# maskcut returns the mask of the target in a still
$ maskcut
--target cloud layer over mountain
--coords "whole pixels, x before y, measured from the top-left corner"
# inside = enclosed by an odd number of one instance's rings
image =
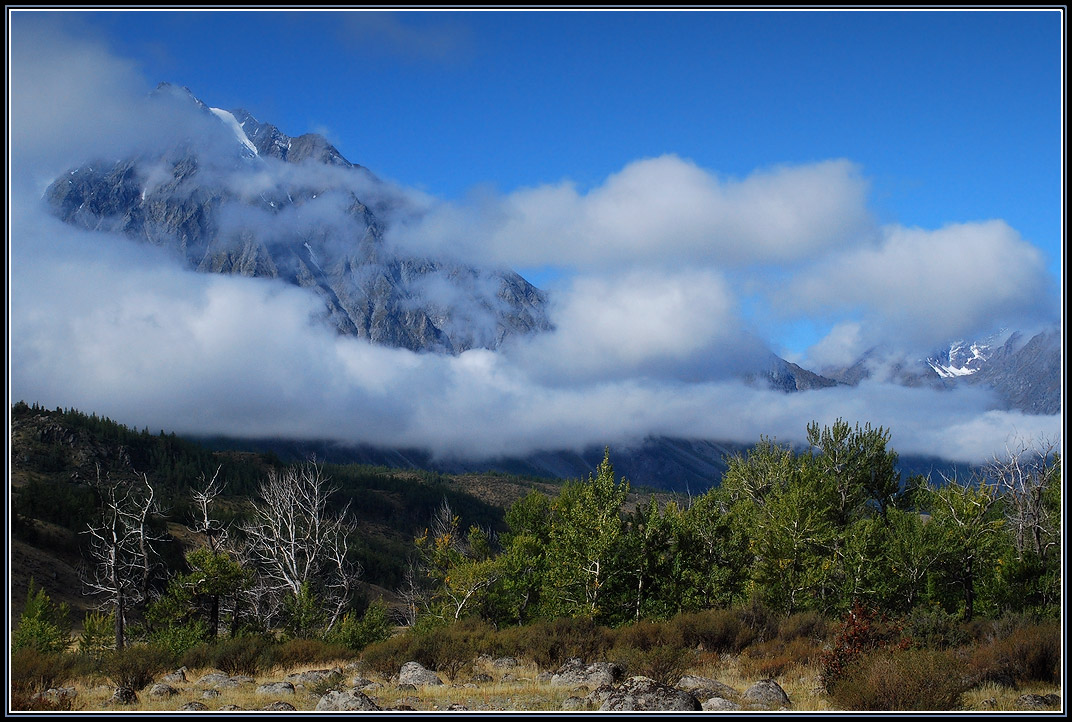
[[[556,267],[562,277],[552,290],[551,333],[514,339],[496,352],[480,349],[454,356],[414,353],[340,336],[319,321],[317,297],[274,281],[188,272],[161,251],[109,233],[79,231],[48,216],[39,197],[45,184],[70,168],[94,158],[119,158],[166,139],[213,135],[181,108],[164,113],[143,101],[150,83],[107,49],[45,25],[21,30],[12,44],[11,391],[14,399],[92,410],[133,426],[192,433],[317,438],[429,449],[442,456],[518,455],[538,450],[637,443],[649,434],[753,442],[763,435],[799,440],[808,422],[841,419],[890,427],[896,450],[976,461],[1002,449],[1008,436],[1056,435],[1061,419],[989,410],[993,399],[980,388],[939,391],[874,383],[788,395],[747,385],[738,377],[768,357],[755,309],[786,323],[817,318],[833,329],[814,351],[816,360],[847,360],[881,340],[902,353],[926,355],[937,343],[1004,325],[1020,327],[1057,320],[1057,299],[1038,250],[1001,220],[961,219],[933,230],[876,224],[869,208],[865,170],[844,159],[758,170],[745,178],[727,178],[675,154],[636,160],[589,190],[565,180],[503,194],[475,192],[467,203],[453,204],[386,183],[382,198],[365,179],[349,181],[385,214],[388,242],[400,248],[491,266]],[[274,235],[311,220],[249,213],[230,221]],[[332,169],[303,170],[268,164],[265,177],[238,181],[247,195],[270,189],[286,173],[338,173]],[[341,211],[325,198],[316,221],[327,226],[345,222]]]

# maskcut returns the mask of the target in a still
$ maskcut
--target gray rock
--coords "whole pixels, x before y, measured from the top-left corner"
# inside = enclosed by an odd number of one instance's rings
[[[665,685],[646,677],[637,676],[630,678],[610,694],[600,707],[600,711],[696,711],[701,709],[700,703],[689,693],[679,689]]]
[[[37,701],[46,701],[53,704],[59,703],[74,699],[77,695],[77,690],[73,687],[60,687],[58,688],[50,688],[46,691],[35,693],[31,698]]]
[[[222,672],[212,672],[201,677],[197,683],[202,686],[215,687],[221,684],[230,682],[230,676]]]
[[[459,703],[452,703],[447,707],[447,711],[468,711],[469,708]]]
[[[148,693],[150,697],[158,699],[166,699],[174,696],[179,693],[177,689],[167,684],[161,683],[157,683],[151,687]]]
[[[505,669],[514,668],[521,665],[517,658],[508,656],[493,659],[490,663],[492,666],[498,669]]]
[[[133,704],[138,702],[138,697],[133,689],[127,686],[121,686],[116,688],[114,693],[109,702],[112,704],[126,705]]]
[[[712,697],[701,704],[702,710],[709,711],[731,711],[740,710],[741,706],[730,700],[720,697]]]
[[[325,694],[318,702],[315,708],[318,711],[379,711],[380,707],[368,697],[359,691],[355,690],[343,691],[332,690]]]
[[[284,681],[264,684],[257,687],[256,694],[261,695],[295,695],[295,687],[289,682]]]
[[[267,711],[296,711],[296,708],[292,705],[286,702],[280,701],[275,701],[260,709]]]
[[[472,683],[483,684],[494,682],[493,677],[487,674],[481,673],[474,675],[471,679]]]
[[[752,685],[744,694],[745,699],[766,707],[786,707],[790,706],[790,700],[784,690],[772,679],[761,680]]]
[[[204,690],[201,696],[204,699],[211,699],[218,698],[221,694],[219,690],[214,688]]]
[[[330,669],[310,670],[288,674],[284,680],[293,684],[315,684],[332,677],[342,677],[342,670],[339,668]]]
[[[349,684],[353,687],[363,689],[368,686],[375,683],[368,679],[361,676],[354,676]]]
[[[1025,694],[1017,698],[1016,703],[1017,707],[1025,709],[1038,709],[1060,705],[1060,697],[1055,694],[1042,695],[1034,694]]]
[[[621,668],[614,664],[601,662],[587,665],[579,658],[572,658],[562,665],[549,681],[552,686],[564,686],[572,688],[583,686],[593,690],[603,685],[612,684],[621,673]]]
[[[218,707],[218,711],[244,711],[244,708],[233,704],[229,704]]]
[[[205,711],[209,708],[204,704],[200,702],[196,701],[192,701],[184,704],[179,708],[179,711]]]
[[[589,705],[598,706],[602,705],[609,697],[615,691],[613,686],[609,685],[602,685],[586,695],[585,700]]]
[[[570,696],[563,702],[562,709],[565,710],[577,710],[586,709],[587,705],[585,699],[575,696]]]
[[[688,675],[681,678],[675,686],[683,690],[691,692],[699,699],[718,697],[726,699],[738,699],[742,694],[732,687],[712,678]]]
[[[188,682],[186,674],[188,670],[185,666],[175,671],[162,676],[160,682],[173,685],[176,684],[184,684]]]
[[[411,684],[417,687],[429,685],[442,685],[443,683],[435,673],[425,668],[417,662],[413,661],[404,664],[399,673],[399,686],[406,684]]]

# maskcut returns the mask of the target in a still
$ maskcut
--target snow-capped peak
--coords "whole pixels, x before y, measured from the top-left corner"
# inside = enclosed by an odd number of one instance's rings
[[[951,378],[971,375],[979,371],[989,360],[992,354],[993,342],[999,334],[995,335],[980,342],[968,342],[961,340],[952,343],[947,351],[928,358],[926,362],[929,367],[942,378]]]
[[[217,108],[210,108],[210,111],[219,118],[232,129],[237,139],[250,151],[253,156],[259,155],[256,147],[250,140],[233,114],[228,111]]]

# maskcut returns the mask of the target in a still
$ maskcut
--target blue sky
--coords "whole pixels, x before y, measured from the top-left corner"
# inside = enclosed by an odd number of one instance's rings
[[[83,160],[88,148],[120,147],[123,133],[137,135],[123,111],[162,80],[185,86],[211,107],[245,109],[289,135],[322,132],[348,158],[394,184],[424,211],[421,222],[391,228],[389,242],[414,251],[467,254],[465,260],[511,266],[558,296],[558,336],[494,361],[540,390],[590,383],[594,394],[601,379],[666,390],[691,378],[735,338],[758,337],[774,351],[811,368],[847,364],[877,342],[915,359],[956,338],[985,334],[1002,327],[1032,329],[1060,319],[1063,174],[1063,15],[1057,11],[461,11],[433,12],[127,11],[9,12],[13,180],[32,175],[37,186]],[[915,411],[927,404],[906,401],[885,389],[887,407]],[[772,425],[802,430],[813,408]],[[486,386],[471,395],[502,405]],[[660,419],[643,431],[675,427]],[[758,423],[743,434],[773,433]],[[669,410],[681,399],[658,396]]]
[[[871,185],[869,207],[880,221],[934,229],[948,223],[1001,218],[1045,252],[1049,271],[1059,274],[1061,205],[1061,16],[1058,12],[810,11],[549,12],[120,12],[73,13],[69,20],[100,36],[119,54],[134,60],[147,81],[166,80],[189,87],[210,106],[246,109],[291,135],[322,131],[349,158],[388,178],[445,199],[458,199],[478,185],[503,191],[568,180],[588,189],[632,161],[672,153],[727,177],[743,177],[760,168],[844,158],[858,164]],[[806,324],[774,325],[789,344],[816,340]],[[546,277],[524,268],[538,282]]]

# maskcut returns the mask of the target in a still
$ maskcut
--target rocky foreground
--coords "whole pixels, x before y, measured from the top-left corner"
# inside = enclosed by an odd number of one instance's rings
[[[759,680],[743,689],[705,676],[686,675],[671,686],[643,676],[625,677],[619,665],[603,662],[587,663],[575,657],[554,672],[538,672],[513,658],[483,658],[474,663],[471,674],[448,685],[438,673],[409,661],[392,678],[378,681],[364,677],[356,665],[292,672],[277,679],[228,674],[215,669],[195,676],[185,667],[167,674],[143,690],[99,686],[80,690],[75,687],[51,689],[36,696],[41,701],[65,709],[157,712],[294,711],[532,711],[796,711],[788,693],[773,679]],[[1021,694],[1008,704],[1019,710],[1052,710],[1061,706],[1058,694]],[[814,697],[805,701],[802,709],[817,709]],[[997,700],[984,699],[979,706],[993,709]]]

